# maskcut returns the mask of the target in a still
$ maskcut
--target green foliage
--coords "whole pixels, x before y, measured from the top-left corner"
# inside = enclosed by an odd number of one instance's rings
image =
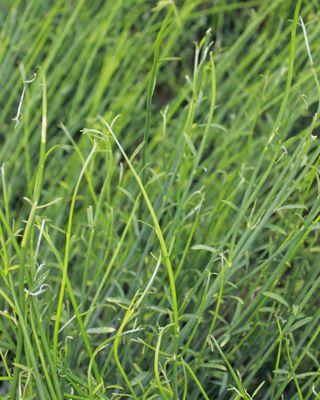
[[[320,276],[319,119],[320,101],[318,40],[320,33],[318,1],[264,0],[241,1],[173,0],[4,1],[0,1],[1,40],[0,51],[1,90],[0,95],[1,175],[0,226],[0,398],[5,399],[274,399],[320,399],[320,323],[319,294]]]

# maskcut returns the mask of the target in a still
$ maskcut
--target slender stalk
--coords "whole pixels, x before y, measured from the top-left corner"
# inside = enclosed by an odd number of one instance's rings
[[[176,292],[174,276],[169,254],[158,219],[144,186],[139,176],[135,170],[130,160],[113,132],[112,128],[104,119],[103,121],[109,132],[115,141],[122,154],[126,161],[136,180],[149,211],[153,222],[156,234],[158,238],[163,256],[163,259],[166,266],[170,287],[173,315],[173,356],[175,361],[173,371],[173,384],[176,398],[178,395],[178,385],[177,362],[178,345],[179,327],[179,320],[177,296]]]
[[[58,357],[58,351],[57,347],[58,343],[58,334],[60,326],[61,315],[62,313],[65,290],[67,279],[69,260],[71,241],[72,230],[74,211],[76,201],[78,192],[81,182],[83,176],[96,149],[96,143],[95,143],[84,164],[82,168],[76,183],[73,193],[70,206],[65,245],[65,249],[61,283],[60,287],[59,296],[54,327],[53,338],[53,353],[56,358]]]

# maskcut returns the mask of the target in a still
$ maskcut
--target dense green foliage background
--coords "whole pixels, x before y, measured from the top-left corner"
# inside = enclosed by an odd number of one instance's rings
[[[319,1],[265,0],[240,1],[216,0],[153,1],[149,0],[64,0],[46,1],[0,0],[0,141],[1,179],[0,222],[1,259],[0,278],[0,392],[3,399],[202,399],[317,399],[320,391],[319,224],[319,85],[318,80],[320,48]]]

